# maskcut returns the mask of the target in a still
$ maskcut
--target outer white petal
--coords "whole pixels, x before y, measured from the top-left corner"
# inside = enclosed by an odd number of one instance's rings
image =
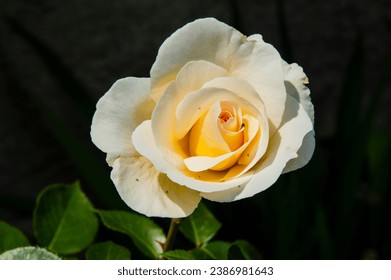
[[[310,96],[310,89],[306,86],[308,83],[308,79],[304,72],[302,68],[295,63],[291,64],[288,64],[284,61],[282,61],[285,82],[285,86],[288,93],[302,104],[313,124],[314,122],[314,108]],[[298,157],[293,159],[289,161],[284,169],[283,174],[300,168],[306,165],[312,157],[315,148],[315,144],[314,131],[310,131],[304,138],[303,143],[301,147],[297,153]]]
[[[298,156],[297,157],[290,160],[286,165],[282,173],[285,173],[293,171],[298,169],[301,168],[307,164],[312,157],[314,152],[315,146],[315,139],[314,135],[315,135],[314,131],[309,131],[306,135],[303,140],[302,146],[300,148],[297,152]]]
[[[304,107],[293,98],[288,96],[286,104],[287,109],[284,116],[282,125],[270,140],[268,150],[263,160],[254,167],[254,174],[250,181],[246,184],[242,184],[235,188],[219,192],[211,193],[201,193],[202,196],[210,200],[225,202],[237,200],[252,196],[270,187],[278,178],[281,174],[287,162],[293,158],[297,157],[297,152],[302,145],[303,139],[307,133],[312,132],[312,123]]]
[[[134,154],[134,148],[131,141],[131,135],[134,129],[143,121],[150,118],[155,104],[153,100],[149,97],[150,85],[150,80],[147,78],[136,78],[130,77],[116,81],[106,94],[98,101],[96,111],[93,117],[91,128],[91,137],[94,144],[100,149],[108,154],[107,159],[110,166],[118,155],[130,155]]]
[[[248,181],[251,177],[251,174],[246,174],[238,178],[235,178],[225,182],[221,182],[220,179],[225,175],[214,175],[221,172],[201,173],[193,173],[187,170],[181,170],[171,164],[166,160],[158,147],[152,134],[151,121],[147,120],[142,123],[134,132],[132,136],[132,140],[135,147],[139,153],[150,160],[158,171],[166,174],[172,181],[177,183],[177,184],[185,186],[197,191],[208,192],[214,192],[220,190],[225,190],[244,183]],[[215,177],[213,181],[210,179],[206,180],[196,179],[205,177],[206,175],[209,179]]]
[[[312,102],[311,103],[310,91],[307,85],[309,82],[308,78],[304,72],[303,73],[303,68],[295,63],[289,64],[282,60],[282,64],[284,76],[284,81],[287,93],[289,94],[301,103],[312,121],[314,123],[314,108]]]
[[[182,67],[189,61],[203,60],[208,61],[221,67],[227,70],[231,76],[242,78],[250,82],[250,83],[260,95],[267,108],[272,108],[268,114],[270,120],[272,124],[271,129],[272,134],[275,128],[279,127],[284,110],[284,105],[286,96],[280,57],[274,47],[260,40],[250,40],[238,31],[231,27],[223,23],[211,18],[197,20],[184,26],[173,34],[164,42],[159,50],[156,60],[151,70],[151,82],[153,91],[162,94],[162,88],[166,88],[169,82],[175,80],[177,74]],[[254,38],[259,39],[259,36]]]
[[[248,81],[260,96],[265,105],[270,123],[270,134],[274,133],[276,128],[280,126],[285,109],[284,104],[285,104],[286,94],[281,63],[281,57],[275,48],[271,45],[259,40],[249,40],[239,48],[233,57],[232,60],[229,71],[231,75]]]
[[[111,177],[121,197],[129,207],[138,212],[148,216],[167,217],[185,217],[190,215],[197,206],[201,199],[199,193],[188,188],[179,185],[168,179],[166,175],[158,172],[149,160],[142,156],[126,158],[120,157],[114,161]]]
[[[225,69],[229,62],[228,58],[231,57],[246,38],[239,32],[227,25],[212,18],[199,19],[186,25],[175,32],[161,45],[155,62],[151,70],[151,82],[153,88],[158,88],[165,85],[170,81],[175,79],[177,74],[182,67],[190,61],[204,60],[216,64]]]

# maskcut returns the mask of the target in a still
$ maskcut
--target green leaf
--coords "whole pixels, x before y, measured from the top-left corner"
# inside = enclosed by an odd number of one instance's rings
[[[196,258],[197,259],[210,259],[223,260],[227,260],[230,247],[231,247],[231,243],[222,241],[214,241],[209,243],[208,243],[203,246],[200,248],[195,249],[192,251]]]
[[[2,253],[8,250],[29,245],[31,245],[30,244],[26,236],[18,229],[8,224],[3,221],[0,221],[0,253]]]
[[[60,258],[56,255],[46,250],[46,249],[34,247],[20,247],[22,248],[18,248],[11,250],[7,251],[0,255],[0,260],[60,260]]]
[[[162,244],[164,244],[166,240],[163,230],[150,219],[144,216],[124,211],[106,211],[100,210],[98,212],[104,225],[110,229],[116,231],[123,233],[129,236],[137,248],[146,256],[152,258],[157,259],[162,252]]]
[[[243,240],[237,240],[239,241],[235,241],[229,249],[228,255],[229,259],[252,260],[262,259],[261,258],[261,256],[254,246],[247,241]]]
[[[182,233],[191,241],[198,247],[212,239],[220,228],[221,224],[213,215],[207,208],[204,204],[200,203],[200,204],[193,214],[182,221],[179,228]]]
[[[62,254],[71,254],[80,252],[93,242],[98,228],[98,220],[94,212],[93,207],[88,199],[81,190],[79,182],[68,185],[55,185],[47,187],[39,194],[34,212],[33,223],[35,235],[39,244],[46,247],[50,250]]]
[[[131,255],[129,250],[126,248],[111,241],[106,241],[108,242],[103,242],[94,244],[90,246],[86,253],[86,259],[91,260],[129,260]]]
[[[195,256],[190,252],[183,250],[173,250],[163,253],[162,255],[165,259],[172,260],[194,260],[195,258]]]

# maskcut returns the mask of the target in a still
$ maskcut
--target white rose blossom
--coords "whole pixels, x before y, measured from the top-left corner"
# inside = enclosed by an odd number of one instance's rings
[[[308,79],[299,65],[286,63],[273,46],[264,42],[261,35],[245,36],[233,28],[212,18],[205,18],[189,23],[172,34],[161,46],[148,78],[130,77],[118,80],[98,102],[91,126],[91,135],[93,143],[107,154],[107,162],[112,168],[111,178],[124,202],[133,209],[148,216],[171,217],[185,217],[192,213],[202,198],[220,202],[229,202],[253,196],[271,186],[281,174],[300,168],[306,164],[312,156],[315,145],[313,125],[314,113],[309,90],[306,86]]]

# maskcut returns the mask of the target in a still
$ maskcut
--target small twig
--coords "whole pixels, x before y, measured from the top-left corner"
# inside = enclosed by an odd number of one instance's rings
[[[168,234],[167,235],[166,241],[164,245],[163,252],[166,252],[172,249],[179,226],[179,225],[182,220],[181,218],[172,218]]]

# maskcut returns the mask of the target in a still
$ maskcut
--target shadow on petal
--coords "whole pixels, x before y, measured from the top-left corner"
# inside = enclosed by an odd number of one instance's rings
[[[298,116],[299,107],[300,97],[299,93],[295,86],[290,82],[288,81],[284,81],[285,86],[287,91],[289,95],[293,97],[297,102],[290,102],[289,99],[286,99],[285,104],[285,108],[280,127],[281,127],[286,123]]]

